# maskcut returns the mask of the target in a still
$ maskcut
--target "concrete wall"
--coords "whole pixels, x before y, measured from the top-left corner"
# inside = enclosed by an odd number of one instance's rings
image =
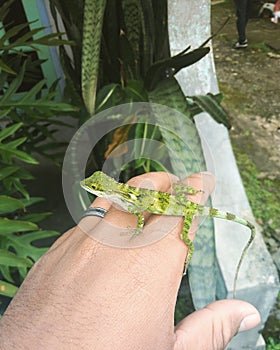
[[[208,168],[216,177],[217,181],[216,189],[212,197],[213,206],[225,210],[235,213],[255,223],[237,167],[230,143],[228,132],[224,126],[216,123],[209,115],[203,113],[196,117],[196,122],[202,141]],[[275,301],[279,283],[276,269],[263,241],[258,226],[257,229],[257,236],[249,252],[245,258],[239,276],[237,290],[237,298],[248,301],[257,307],[262,316],[262,323],[259,327],[235,337],[227,349],[266,349],[263,339],[259,334]],[[211,35],[210,12],[210,0],[195,1],[191,0],[171,0],[168,5],[169,17],[169,31],[172,56],[190,45],[194,49],[201,45]],[[218,282],[219,287],[218,298],[232,297],[232,284],[237,263],[243,248],[248,239],[249,233],[248,229],[236,224],[219,220],[215,220],[216,252],[222,276]],[[212,52],[196,64],[183,70],[176,76],[180,83],[185,95],[205,94],[209,92],[218,93],[218,86]]]

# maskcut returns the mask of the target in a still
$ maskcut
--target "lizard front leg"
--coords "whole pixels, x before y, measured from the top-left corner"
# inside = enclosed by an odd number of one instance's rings
[[[189,186],[181,184],[176,183],[172,185],[172,187],[176,195],[180,194],[184,194],[186,193],[190,195],[194,195],[200,192],[204,192],[201,190],[197,190]]]
[[[139,211],[133,207],[128,207],[127,210],[128,212],[137,216],[137,227],[129,230],[133,234],[132,237],[136,235],[137,235],[142,232],[144,225],[144,217],[143,213]]]

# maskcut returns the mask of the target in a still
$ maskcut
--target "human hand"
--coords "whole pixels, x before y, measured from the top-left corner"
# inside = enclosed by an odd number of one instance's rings
[[[102,233],[105,226],[112,225],[120,227],[120,232],[126,227],[133,227],[136,223],[135,216],[120,210],[103,199],[97,198],[92,205],[109,210],[105,218],[87,217],[77,226],[65,233],[35,265],[30,272],[3,317],[0,328],[1,350],[42,349],[60,350],[67,349],[103,349],[176,350],[197,349],[213,350],[224,349],[232,337],[239,331],[250,329],[259,323],[259,315],[256,309],[249,304],[238,300],[225,300],[215,302],[187,317],[174,328],[174,311],[178,289],[180,284],[187,247],[179,237],[182,230],[183,219],[178,217],[145,215],[145,226],[153,223],[161,232],[171,225],[174,229],[159,241],[141,248],[133,249],[119,249],[102,244],[92,238],[90,232]],[[157,190],[168,192],[172,182],[177,182],[176,178],[165,173],[150,173],[131,179],[129,183],[134,186],[152,187]],[[213,177],[208,174],[197,174],[188,178],[188,186],[204,190],[190,199],[195,202],[204,203],[214,186]],[[195,219],[190,229],[189,236],[193,240],[198,221]]]

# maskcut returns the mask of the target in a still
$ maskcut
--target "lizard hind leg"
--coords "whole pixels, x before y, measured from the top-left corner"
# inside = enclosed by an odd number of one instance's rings
[[[194,245],[192,241],[190,239],[188,235],[190,227],[192,220],[186,215],[184,219],[184,221],[183,230],[181,234],[181,238],[187,246],[188,248],[187,256],[186,257],[184,266],[183,275],[185,275],[187,271],[188,266],[191,260],[194,250]]]

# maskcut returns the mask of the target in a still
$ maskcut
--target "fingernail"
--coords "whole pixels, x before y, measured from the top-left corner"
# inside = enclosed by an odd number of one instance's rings
[[[240,326],[238,332],[238,333],[246,331],[253,328],[259,324],[260,322],[260,315],[255,313],[247,316],[241,321]]]

